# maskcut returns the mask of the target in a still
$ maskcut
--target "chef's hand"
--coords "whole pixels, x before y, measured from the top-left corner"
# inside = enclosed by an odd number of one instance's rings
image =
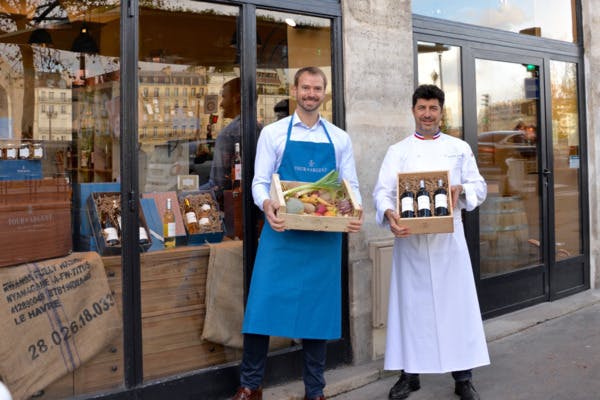
[[[388,219],[391,231],[394,235],[396,237],[404,238],[410,236],[410,232],[408,227],[401,225],[400,217],[393,209],[387,209],[384,214],[387,219]]]
[[[455,209],[458,201],[459,196],[463,193],[463,187],[460,183],[459,185],[453,185],[451,186],[452,198],[452,209]]]
[[[275,201],[269,200],[271,199],[266,199],[263,203],[263,209],[266,217],[271,227],[274,231],[281,232],[285,230],[285,224],[284,219],[278,217],[276,212],[279,208],[279,203]]]
[[[362,226],[364,218],[364,215],[361,211],[360,218],[358,219],[349,221],[347,228],[347,232],[352,233],[359,232]]]

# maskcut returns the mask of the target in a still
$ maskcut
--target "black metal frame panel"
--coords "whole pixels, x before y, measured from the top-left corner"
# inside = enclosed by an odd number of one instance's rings
[[[548,190],[543,190],[540,204],[546,228],[542,239],[544,264],[494,277],[481,279],[479,269],[479,220],[478,211],[463,214],[465,229],[483,314],[485,318],[498,315],[544,301],[557,299],[590,287],[589,245],[588,202],[586,135],[585,94],[583,59],[583,44],[546,39],[416,15],[413,15],[414,45],[415,55],[418,41],[441,43],[461,47],[461,77],[463,86],[464,138],[476,152],[477,146],[477,130],[474,59],[478,58],[518,63],[532,63],[540,66],[540,93],[541,105],[538,124],[544,133],[552,130],[549,68],[551,60],[573,63],[577,64],[581,155],[580,187],[581,231],[582,255],[561,261],[556,261],[554,253],[548,243],[554,243],[554,226],[553,177],[547,177]],[[552,138],[547,138],[540,146],[540,165],[552,170]],[[581,13],[578,1],[577,20],[581,21]],[[578,37],[582,39],[582,28],[578,25]],[[544,178],[540,178],[540,185],[545,185]],[[529,295],[524,295],[525,288],[529,288]],[[417,61],[415,56],[415,72],[417,69]]]
[[[131,133],[136,131],[138,125],[137,114],[139,31],[139,0],[122,0],[120,46],[121,78],[121,186],[123,218],[123,244],[122,260],[124,368],[124,380],[125,388],[78,397],[89,399],[211,399],[223,398],[237,385],[239,374],[237,362],[182,374],[150,382],[143,382],[143,357],[142,340],[140,255],[137,250],[138,214],[136,199],[139,193],[138,183],[137,136]],[[245,132],[256,132],[256,103],[250,100],[256,97],[256,22],[255,13],[257,7],[273,10],[311,15],[332,19],[332,49],[334,113],[334,121],[340,128],[344,126],[342,55],[342,35],[341,8],[339,0],[258,0],[238,1],[216,0],[211,2],[232,5],[240,7],[239,32],[241,31],[242,125]],[[248,162],[248,168],[244,168],[244,236],[248,244],[244,247],[246,292],[249,284],[258,239],[256,228],[260,212],[254,205],[250,195],[253,165]],[[351,350],[349,338],[349,323],[347,255],[347,236],[343,238],[342,339],[328,344],[328,368],[351,361]],[[275,352],[269,358],[265,384],[272,384],[299,377],[301,369],[301,351],[296,347]],[[244,158],[254,159],[257,135],[243,135]]]

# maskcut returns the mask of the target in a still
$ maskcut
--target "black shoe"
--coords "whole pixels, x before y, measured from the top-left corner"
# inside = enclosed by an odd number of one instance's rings
[[[465,381],[455,381],[455,389],[454,393],[459,396],[461,400],[480,400],[480,398],[472,383],[470,379]]]
[[[401,400],[407,398],[411,392],[416,391],[420,389],[420,382],[418,374],[407,374],[403,372],[402,373],[399,379],[391,389],[388,396],[390,400]]]

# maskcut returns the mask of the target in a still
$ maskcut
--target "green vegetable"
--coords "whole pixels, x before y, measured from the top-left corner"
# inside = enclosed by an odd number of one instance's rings
[[[304,210],[304,203],[303,203],[298,199],[294,197],[293,197],[289,199],[288,199],[286,203],[287,212],[291,214],[301,214]]]
[[[327,174],[317,181],[313,183],[308,183],[294,187],[282,193],[285,199],[292,195],[301,196],[302,194],[309,193],[316,190],[324,189],[333,191],[337,191],[342,189],[342,185],[338,182],[339,176],[337,170],[332,170]]]

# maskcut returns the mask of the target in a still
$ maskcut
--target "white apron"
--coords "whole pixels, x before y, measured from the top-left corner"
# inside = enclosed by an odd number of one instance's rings
[[[454,209],[454,232],[450,234],[425,234],[395,239],[391,277],[387,327],[387,337],[384,368],[388,370],[404,370],[409,373],[442,373],[469,369],[489,364],[489,358],[470,260],[459,209]],[[402,150],[392,164],[398,167],[388,173],[442,170],[450,170],[451,184],[464,183],[468,176],[469,191],[476,190],[480,199],[485,198],[485,183],[479,174],[471,151],[466,143],[442,134],[439,139],[426,141],[410,137],[401,142]],[[471,204],[470,210],[479,204]],[[467,198],[475,197],[467,193]]]

